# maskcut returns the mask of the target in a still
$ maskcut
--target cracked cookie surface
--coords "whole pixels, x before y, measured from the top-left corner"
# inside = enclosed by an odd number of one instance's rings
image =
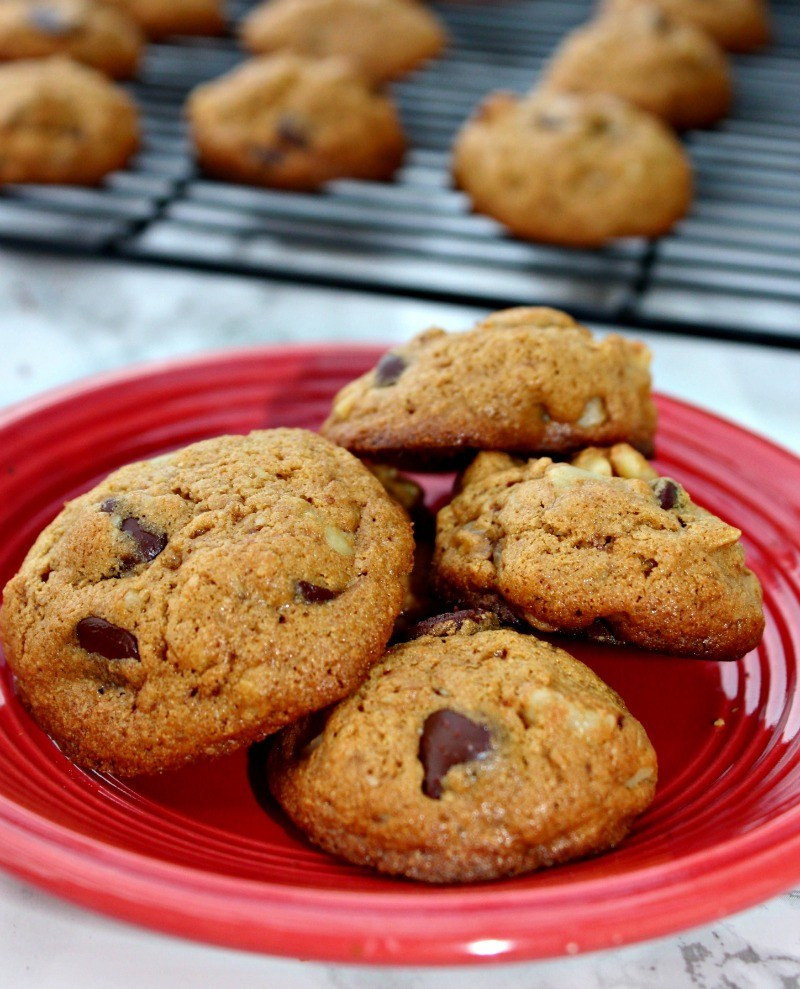
[[[612,468],[614,457],[595,450],[579,456],[577,462],[596,466],[594,471],[544,458],[523,462],[502,453],[480,454],[464,474],[457,497],[438,513],[434,564],[436,585],[445,598],[466,607],[495,607],[543,632],[565,632],[607,642],[627,642],[650,650],[713,659],[737,659],[759,643],[764,627],[761,587],[756,576],[746,567],[740,531],[693,503],[684,488],[672,480],[633,469],[622,477]]]
[[[127,78],[135,74],[145,40],[136,23],[122,11],[91,0],[4,0],[0,5],[0,61],[45,57],[60,54],[90,66],[114,78]]]
[[[99,72],[60,56],[45,59],[19,61],[0,66],[0,183],[30,182],[96,185],[109,173],[123,166],[137,149],[139,142],[138,112],[128,95]]]
[[[284,50],[316,58],[332,56],[345,57],[367,79],[379,83],[407,73],[426,60],[439,54],[445,43],[444,31],[433,13],[415,0],[269,0],[253,10],[243,22],[241,33],[244,45],[255,54]]]
[[[223,77],[194,89],[187,106],[193,138],[201,165],[209,173],[235,181],[282,188],[311,189],[337,178],[389,179],[401,163],[405,149],[405,137],[394,105],[389,96],[377,92],[343,60],[334,58],[317,60],[291,54],[278,54],[249,60]]]
[[[376,479],[348,453],[311,432],[281,429],[204,441],[169,455],[124,467],[89,492],[69,503],[37,540],[18,573],[6,586],[1,621],[5,650],[23,702],[71,759],[85,766],[127,775],[173,768],[202,755],[218,755],[261,737],[352,692],[383,651],[400,608],[413,548],[410,524]]]
[[[391,649],[358,691],[320,721],[312,718],[277,735],[269,758],[269,787],[295,823],[324,849],[359,864],[429,882],[476,881],[514,875],[610,848],[620,841],[653,798],[657,772],[656,755],[641,724],[630,715],[620,697],[583,664],[549,643],[506,629],[453,631],[443,624],[440,635],[425,635]]]
[[[668,231],[687,210],[692,194],[691,166],[680,143],[670,129],[657,118],[607,94],[569,94],[544,91],[520,98],[508,93],[491,94],[457,136],[453,154],[453,174],[457,185],[467,192],[476,210],[494,217],[520,237],[573,246],[598,246],[614,238],[629,236],[657,236]]]
[[[565,313],[545,308],[518,308],[496,313],[466,332],[452,334],[433,327],[385,355],[374,370],[350,383],[335,397],[331,414],[321,430],[331,439],[361,456],[435,468],[480,449],[547,452],[570,450],[589,444],[627,441],[647,452],[651,447],[657,418],[650,391],[649,352],[644,345],[612,334],[601,341]]]
[[[660,117],[680,129],[709,126],[727,113],[732,99],[731,71],[725,53],[710,36],[690,23],[668,17],[658,6],[642,2],[631,9],[611,8],[598,19],[569,33],[556,51],[545,73],[544,85],[555,90],[610,93]]]

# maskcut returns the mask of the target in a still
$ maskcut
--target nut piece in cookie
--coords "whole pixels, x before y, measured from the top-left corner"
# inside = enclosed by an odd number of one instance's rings
[[[570,33],[556,51],[546,72],[544,83],[546,87],[565,91],[610,93],[660,117],[679,129],[709,126],[727,113],[732,99],[732,81],[727,56],[711,37],[690,23],[668,17],[659,6],[643,2],[631,8],[612,8],[601,17]]]
[[[515,875],[614,847],[653,800],[657,773],[656,755],[641,724],[629,714],[621,698],[585,666],[563,651],[532,636],[511,631],[473,628],[445,636],[426,635],[391,649],[358,691],[333,710],[310,745],[302,722],[277,737],[269,758],[269,787],[293,821],[324,849],[356,863],[427,882],[467,882]]]
[[[0,5],[0,62],[63,55],[90,66],[114,78],[129,78],[136,73],[144,42],[142,33],[136,23],[121,10],[90,0],[4,0]]]
[[[203,441],[163,457],[123,467],[91,491],[69,503],[39,537],[16,576],[6,585],[0,624],[7,657],[24,704],[71,759],[87,767],[128,775],[171,769],[202,756],[219,755],[256,740],[351,693],[383,653],[401,606],[413,549],[410,523],[372,474],[350,454],[311,432],[281,429]]]
[[[0,183],[54,183],[95,185],[111,172],[123,167],[137,149],[139,142],[138,112],[128,95],[99,72],[66,58],[55,57],[38,60],[24,60],[0,66]]]
[[[317,60],[287,53],[249,60],[221,78],[194,89],[186,106],[199,161],[205,171],[223,178],[258,185],[296,189],[314,189],[331,180],[345,177],[382,180],[391,178],[403,159],[406,141],[392,98],[376,91],[343,60],[334,58]]]
[[[748,52],[763,47],[770,39],[769,11],[765,0],[677,0],[605,0],[604,9],[631,9],[643,3],[654,4],[668,16],[691,23],[711,36],[722,48],[736,52]]]
[[[269,0],[254,9],[242,22],[241,35],[245,47],[257,54],[284,50],[316,58],[335,56],[346,58],[365,78],[378,83],[406,74],[425,61],[439,54],[446,41],[442,26],[430,10],[415,0]]]
[[[463,607],[505,607],[539,631],[567,633],[681,655],[720,660],[735,660],[759,644],[764,628],[761,586],[746,564],[739,531],[693,503],[683,486],[668,478],[654,476],[631,449],[615,447],[605,456],[598,450],[584,452],[575,459],[582,467],[541,458],[524,463],[496,453],[486,465],[482,453],[465,472],[458,496],[438,513],[435,564],[436,589],[447,599]]]
[[[375,369],[345,387],[334,399],[332,411],[322,428],[325,435],[359,455],[434,470],[464,458],[476,449],[533,452],[569,451],[590,444],[607,444],[625,441],[648,453],[652,446],[656,415],[650,392],[649,352],[644,345],[612,334],[600,340],[564,312],[545,308],[519,308],[496,313],[466,332],[451,333],[431,328],[383,357]]]
[[[611,95],[599,93],[562,93],[540,90],[522,98],[501,92],[489,96],[456,138],[453,154],[453,180],[468,193],[475,210],[493,216],[520,237],[570,246],[597,246],[615,238],[633,236],[655,237],[666,232],[687,212],[692,196],[691,166],[685,151],[669,127],[659,119]]]

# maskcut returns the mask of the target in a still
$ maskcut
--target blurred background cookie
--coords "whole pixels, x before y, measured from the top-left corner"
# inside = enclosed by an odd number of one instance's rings
[[[125,165],[139,146],[139,126],[137,109],[126,93],[97,71],[65,58],[55,57],[49,59],[20,61],[0,66],[0,182],[33,183],[97,184],[109,173]]]
[[[668,231],[686,212],[691,202],[692,183],[690,162],[675,134],[657,118],[606,94],[565,94],[550,91],[522,97],[499,93],[489,97],[457,136],[453,154],[453,173],[456,183],[469,194],[474,208],[499,220],[518,236],[540,241],[577,246],[598,246],[613,238],[627,236],[657,236]]]
[[[150,38],[157,39],[170,35],[219,35],[225,28],[225,13],[223,0],[103,0],[121,6],[137,21]]]
[[[376,83],[405,74],[440,52],[445,44],[444,30],[432,12],[414,0],[267,0],[247,17],[241,27],[242,41],[253,53],[265,53],[282,49],[317,57],[340,55],[349,59],[359,71]]]
[[[128,78],[134,75],[138,66],[144,42],[142,32],[134,21],[123,11],[92,0],[3,0],[0,4],[0,61],[64,55],[101,71],[114,78]]]
[[[402,161],[406,141],[391,97],[375,92],[343,59],[315,59],[284,53],[250,60],[222,78],[198,87],[190,96],[187,107],[193,137],[201,166],[209,173],[230,180],[284,188],[313,189],[334,178],[390,179]]]
[[[691,23],[707,32],[725,49],[736,52],[748,52],[762,47],[768,42],[770,35],[769,12],[765,0],[606,0],[605,8],[633,8],[644,2],[653,3],[666,14]]]
[[[642,2],[623,8],[612,8],[597,19],[569,34],[555,52],[545,72],[544,85],[570,91],[611,93],[661,117],[679,129],[708,126],[726,114],[732,100],[732,82],[728,61],[723,51],[709,35],[687,22],[671,19],[654,3]]]

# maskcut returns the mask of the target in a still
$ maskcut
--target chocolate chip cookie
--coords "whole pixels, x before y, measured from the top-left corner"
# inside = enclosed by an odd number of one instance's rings
[[[217,81],[198,87],[189,98],[188,113],[200,164],[210,174],[235,181],[293,189],[313,189],[335,178],[390,179],[402,161],[406,141],[393,103],[388,96],[376,92],[342,59],[316,60],[286,53],[251,60]]]
[[[567,314],[548,308],[518,308],[496,313],[466,332],[452,334],[433,327],[385,355],[373,370],[346,386],[334,399],[332,411],[322,429],[326,436],[361,456],[431,468],[441,467],[478,449],[501,449],[511,451],[565,451],[592,444],[626,441],[647,452],[652,446],[656,415],[650,392],[649,352],[643,344],[613,334],[600,341]]]
[[[244,45],[254,53],[267,53],[279,50],[286,50],[313,57],[340,56],[347,58],[362,75],[374,82],[381,82],[407,73],[426,60],[439,54],[445,43],[445,34],[436,17],[416,0],[269,0],[252,11],[242,24],[241,33]]]
[[[97,184],[109,173],[124,166],[139,145],[138,112],[128,95],[97,71],[62,57],[38,60],[25,60],[0,66],[0,183],[34,183]]]
[[[770,35],[769,14],[767,4],[762,0],[606,0],[605,7],[630,8],[645,2],[654,3],[667,15],[693,24],[707,33],[723,48],[735,52],[748,52],[762,47],[768,42]]]
[[[383,652],[402,602],[404,578],[410,568],[413,545],[409,521],[377,481],[355,458],[317,435],[300,430],[280,429],[207,440],[166,456],[122,468],[91,491],[69,503],[40,536],[16,576],[6,586],[0,624],[6,652],[22,701],[70,758],[84,766],[130,776],[173,768],[202,756],[222,755],[351,693]]]
[[[669,18],[656,4],[642,2],[629,9],[611,8],[602,17],[570,33],[557,50],[546,72],[545,85],[555,89],[578,92],[604,92],[613,94],[661,117],[679,129],[708,126],[727,114],[732,98],[731,75],[726,55],[711,37],[690,23]]]
[[[429,882],[466,882],[515,875],[614,847],[653,799],[657,773],[656,755],[641,724],[629,713],[620,697],[577,659],[549,644],[513,631],[472,629],[447,636],[428,634],[392,649],[359,690],[330,713],[322,726],[315,718],[292,727],[278,736],[270,754],[269,781],[272,792],[296,824],[321,848],[359,864]]]
[[[158,39],[171,35],[217,35],[225,30],[225,14],[223,0],[103,0],[124,8],[142,28],[151,39]]]
[[[443,597],[464,607],[496,607],[543,632],[562,632],[611,643],[627,643],[673,654],[719,660],[735,660],[759,644],[764,628],[761,586],[746,564],[739,531],[695,504],[679,483],[636,466],[636,451],[623,449],[623,463],[615,470],[615,452],[590,451],[577,457],[578,466],[544,458],[524,462],[501,453],[480,454],[464,474],[457,497],[438,513],[434,579]]]
[[[656,237],[668,231],[686,212],[691,202],[692,184],[690,163],[679,141],[662,121],[610,95],[537,92],[521,98],[503,92],[490,96],[459,134],[454,147],[453,173],[456,183],[467,192],[476,210],[496,218],[517,235],[534,240],[573,246],[599,246],[613,238],[628,236]]]
[[[92,67],[114,78],[128,78],[134,75],[138,66],[144,41],[142,33],[134,21],[122,11],[88,0],[4,0],[0,5],[0,61],[38,58],[61,54]]]

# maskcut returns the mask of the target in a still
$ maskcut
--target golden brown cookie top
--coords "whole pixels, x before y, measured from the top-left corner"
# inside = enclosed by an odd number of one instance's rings
[[[625,99],[681,128],[708,125],[726,113],[730,104],[732,87],[730,69],[724,52],[706,33],[687,22],[670,18],[655,4],[643,2],[631,7],[608,9],[602,16],[570,33],[555,52],[545,74],[545,85],[555,89],[582,92],[608,92]]]
[[[135,73],[143,44],[143,36],[135,22],[122,11],[88,0],[4,0],[0,5],[0,61],[45,57],[61,54],[98,69],[116,78],[127,78]]]
[[[123,164],[138,146],[138,114],[129,96],[97,71],[62,57],[21,61],[0,66],[0,182],[62,182],[95,183],[110,171]]]
[[[158,39],[168,35],[217,35],[225,29],[225,0],[103,0],[124,8],[151,38]]]
[[[645,2],[655,3],[665,14],[680,20],[684,20],[705,31],[722,47],[731,51],[744,52],[760,48],[769,40],[770,32],[768,7],[764,0],[606,0],[605,8],[631,8]]]
[[[332,411],[322,430],[328,437],[359,454],[385,460],[404,460],[433,468],[475,449],[538,450],[568,450],[590,443],[626,440],[646,450],[652,445],[656,414],[650,394],[649,352],[643,344],[612,335],[600,340],[564,312],[545,308],[519,308],[496,313],[466,332],[451,333],[433,327],[385,355],[374,370],[346,386],[334,399]]]
[[[760,582],[746,566],[740,531],[694,503],[684,488],[670,478],[658,477],[636,463],[635,451],[617,448],[606,460],[596,450],[576,458],[592,470],[543,458],[524,462],[500,453],[480,454],[463,475],[457,497],[438,514],[435,565],[437,584],[448,599],[470,606],[490,606],[495,599],[540,631],[562,631],[608,641],[627,642],[670,653],[717,659],[736,659],[757,645],[764,628]],[[615,457],[624,476],[609,471]]]
[[[453,171],[457,183],[469,194],[476,209],[494,216],[520,236],[563,244],[591,246],[622,236],[656,236],[668,230],[685,212],[691,199],[691,170],[687,156],[672,131],[658,119],[610,95],[600,93],[574,94],[539,90],[521,98],[507,93],[491,94],[461,131],[454,146]]]
[[[276,186],[312,188],[328,180],[341,176],[388,178],[401,162],[406,142],[391,98],[376,91],[342,59],[315,59],[284,53],[250,60],[223,77],[199,87],[189,96],[188,113],[203,165],[216,174]]]
[[[125,467],[70,504],[41,535],[3,596],[2,629],[8,660],[17,677],[20,693],[42,726],[81,764],[129,775],[175,767],[203,755],[221,754],[266,734],[351,692],[383,651],[402,603],[403,581],[410,568],[413,543],[408,519],[357,459],[317,435],[300,430],[279,429],[205,441],[165,456]]]
[[[255,53],[270,52],[283,49],[314,57],[341,56],[349,59],[360,72],[375,82],[381,82],[406,73],[441,51],[446,41],[443,29],[433,13],[415,0],[269,0],[251,12],[242,25],[242,38],[246,47]]]
[[[657,773],[656,756],[642,726],[630,715],[620,697],[577,659],[547,643],[506,629],[471,630],[450,635],[425,635],[391,650],[358,691],[331,712],[322,728],[302,723],[279,736],[271,757],[270,785],[293,819],[321,846],[354,861],[431,882],[471,881],[516,874],[615,845],[653,798]]]

